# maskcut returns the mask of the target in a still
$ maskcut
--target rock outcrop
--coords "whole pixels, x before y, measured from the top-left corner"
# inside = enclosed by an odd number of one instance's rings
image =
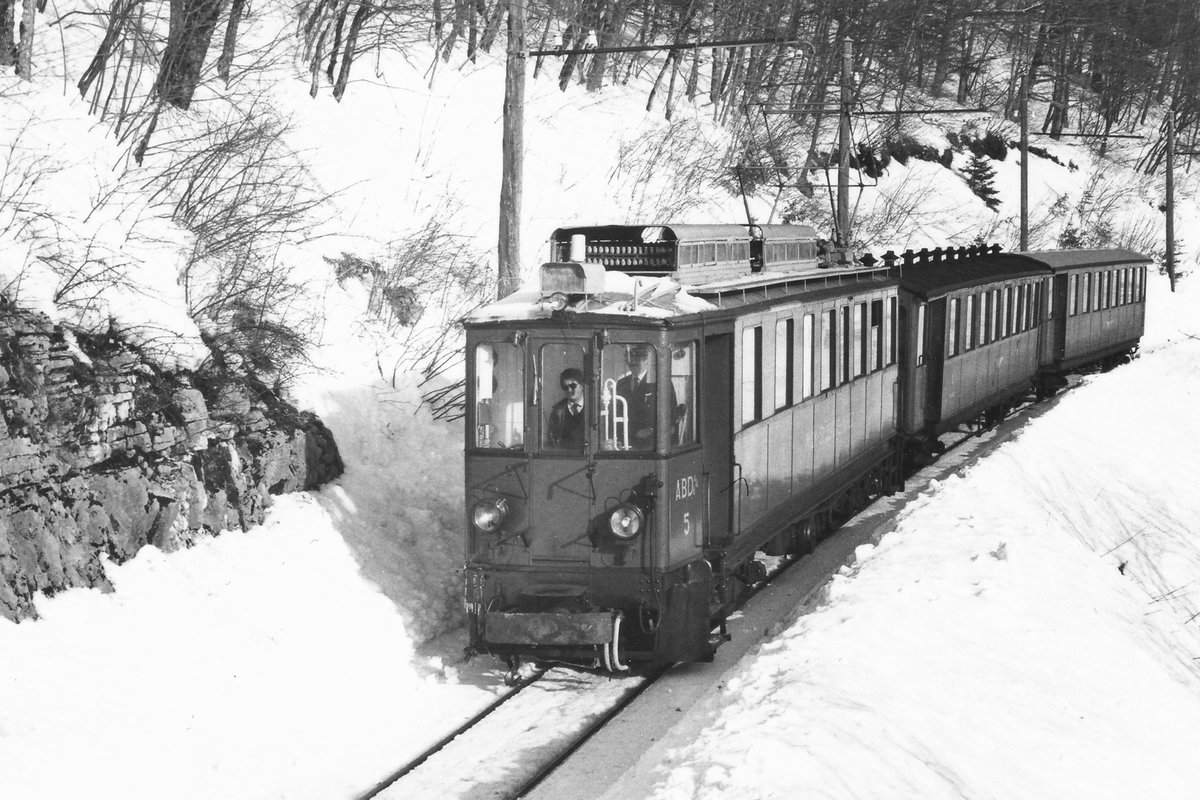
[[[75,336],[42,315],[0,304],[0,615],[13,619],[35,616],[34,597],[78,585],[110,589],[105,562],[123,563],[148,544],[168,550],[191,544],[197,537],[235,528],[246,529],[261,521],[272,495],[313,488],[340,475],[343,466],[331,433],[315,415],[296,411],[267,388],[246,379],[159,371],[117,336]]]

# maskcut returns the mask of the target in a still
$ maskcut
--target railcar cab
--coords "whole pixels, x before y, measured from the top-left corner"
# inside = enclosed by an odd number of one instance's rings
[[[709,657],[711,573],[703,559],[704,515],[699,420],[698,332],[696,326],[641,317],[589,315],[554,310],[540,319],[479,322],[467,324],[468,369],[466,434],[467,598],[472,649],[500,655],[517,654],[621,670],[632,660],[703,660]]]

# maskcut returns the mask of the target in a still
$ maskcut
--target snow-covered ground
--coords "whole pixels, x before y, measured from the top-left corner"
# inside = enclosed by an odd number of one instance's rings
[[[1194,453],[1200,452],[1200,331],[1191,312],[1200,294],[1187,284],[1173,296],[1160,279],[1151,283],[1148,343],[1135,363],[1089,379],[978,466],[931,489],[904,512],[895,529],[832,581],[821,602],[749,655],[734,675],[675,729],[664,760],[640,764],[628,780],[659,797],[1185,797],[1200,783],[1200,616],[1200,522]],[[381,446],[377,419],[364,415],[338,432],[350,455],[348,473],[335,487],[278,500],[267,524],[248,533],[222,536],[169,556],[149,548],[132,562],[111,568],[115,593],[76,590],[39,602],[40,621],[0,627],[0,753],[6,798],[349,798],[366,789],[501,689],[501,672],[486,660],[458,663],[461,632],[416,647],[422,611],[439,608],[454,574],[426,575],[430,550],[458,548],[457,530],[438,519],[440,506],[453,506],[456,438],[429,435],[437,426],[415,424],[419,452],[450,454],[430,465],[407,445]],[[406,532],[381,553],[369,530],[390,515],[402,515]]]
[[[1083,384],[986,460],[914,501],[876,548],[864,548],[816,603],[748,656],[721,690],[696,707],[612,792],[615,797],[1186,797],[1200,784],[1200,591],[1200,493],[1196,493],[1200,381],[1200,287],[1185,281],[1176,295],[1155,275],[1149,286],[1148,333],[1140,360]],[[418,406],[412,383],[379,381],[380,357],[359,339],[362,295],[326,277],[327,319],[318,363],[330,369],[296,390],[332,427],[348,466],[344,478],[319,492],[279,498],[263,526],[167,555],[148,547],[132,562],[108,567],[115,592],[75,590],[38,601],[39,620],[18,625],[0,619],[0,798],[52,800],[355,798],[502,690],[501,669],[484,659],[461,663],[459,568],[462,556],[461,427],[433,422]],[[431,90],[420,66],[353,84],[343,104],[308,100],[302,76],[282,85],[276,100],[300,121],[295,145],[317,154],[313,172],[338,198],[348,236],[310,243],[306,256],[318,265],[354,240],[362,253],[436,213],[446,213],[456,232],[485,250],[494,242],[501,84],[495,62],[459,73],[445,67]],[[657,131],[672,130],[668,162],[679,165],[720,138],[703,111],[681,107],[673,124],[643,110],[645,92],[621,87],[593,96],[532,81],[524,251],[527,272],[536,268],[545,238],[557,224],[644,220],[673,202],[670,179],[646,184],[632,154]],[[84,200],[100,192],[117,157],[105,132],[50,72],[34,88],[5,84],[0,139],[19,166],[50,157],[46,181],[80,204],[54,207],[79,236],[125,253],[129,218],[92,214]],[[927,223],[877,249],[929,246],[999,219],[945,170],[914,162],[892,167],[862,208],[922,185],[929,194]],[[1079,171],[1037,161],[1031,203],[1042,221],[1059,193],[1079,199],[1099,172],[1080,146],[1043,143]],[[1128,186],[1129,224],[1140,224],[1161,200],[1146,181],[1106,164],[1106,186]],[[174,285],[159,279],[163,313],[142,302],[125,305],[176,331],[187,328]],[[688,220],[737,219],[741,199],[678,206]],[[1015,207],[1015,159],[995,165],[1005,212]],[[19,239],[0,235],[0,272],[29,255]],[[1180,230],[1200,219],[1190,199],[1181,207]],[[171,241],[164,221],[146,241]]]

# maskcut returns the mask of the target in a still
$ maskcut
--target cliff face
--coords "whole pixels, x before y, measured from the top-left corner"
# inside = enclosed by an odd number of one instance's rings
[[[148,543],[167,550],[190,545],[197,537],[235,528],[247,529],[261,521],[272,495],[312,488],[339,476],[343,466],[331,433],[315,415],[296,411],[264,388],[247,381],[157,371],[115,337],[76,337],[41,316],[0,303],[0,569],[0,614],[13,620],[34,615],[34,596],[80,585],[112,589],[104,571],[106,560],[121,564]]]

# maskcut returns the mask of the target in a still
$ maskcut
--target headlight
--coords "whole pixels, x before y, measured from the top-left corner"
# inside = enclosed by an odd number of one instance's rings
[[[499,529],[504,522],[508,514],[508,504],[504,498],[498,498],[493,501],[481,501],[474,506],[472,512],[472,522],[477,529],[485,533],[490,533]]]
[[[643,526],[644,518],[642,511],[638,507],[628,504],[624,504],[612,512],[609,519],[610,528],[615,537],[621,540],[630,540],[638,534]]]

